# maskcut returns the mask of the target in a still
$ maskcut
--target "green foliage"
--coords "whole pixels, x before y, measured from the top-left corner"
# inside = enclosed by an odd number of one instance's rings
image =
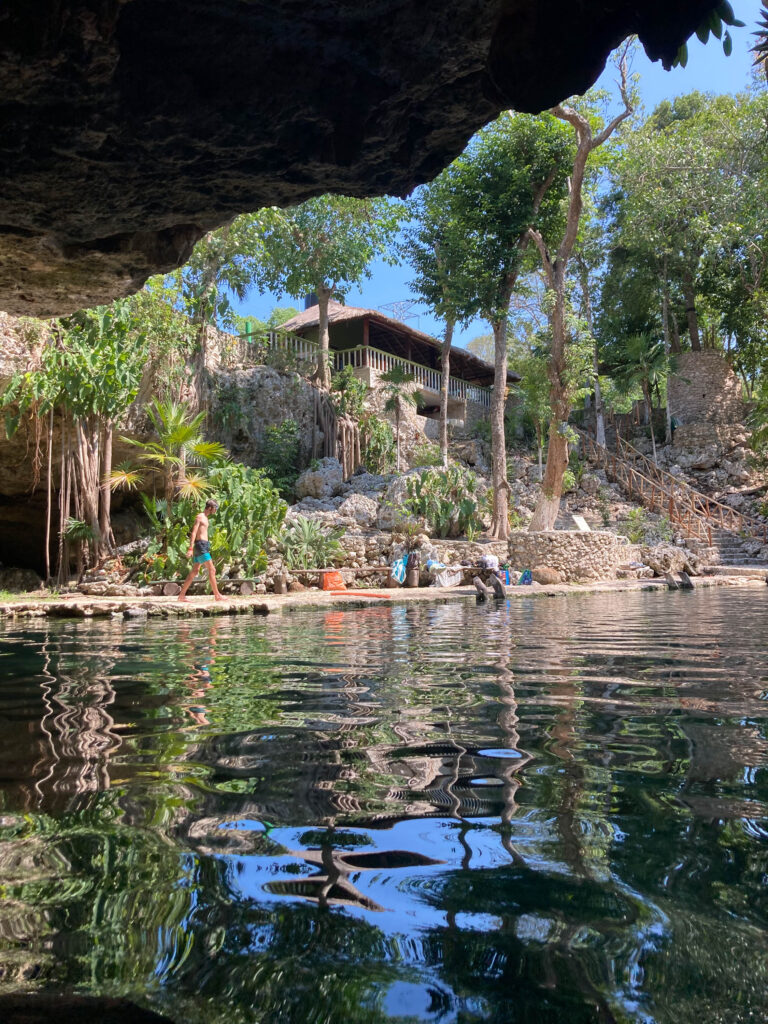
[[[610,493],[606,488],[601,487],[598,492],[597,499],[597,503],[603,526],[608,527],[611,522],[611,516]]]
[[[673,536],[671,525],[667,517],[661,517],[655,522],[651,520],[645,509],[638,507],[633,509],[627,514],[626,519],[618,526],[618,532],[627,537],[630,543],[637,544],[657,543],[661,541],[670,541]]]
[[[340,541],[345,532],[344,527],[327,528],[315,521],[299,515],[288,525],[280,539],[286,566],[291,569],[323,568],[338,564],[343,560],[345,553]]]
[[[429,470],[423,474],[411,476],[406,479],[407,495],[404,507],[410,515],[423,518],[426,522],[431,533],[442,538],[466,535],[468,539],[473,539],[482,527],[477,492],[477,478],[472,472],[455,467],[451,467],[446,470]]]
[[[401,205],[387,198],[359,199],[335,195],[321,195],[288,210],[269,208],[252,215],[257,220],[262,248],[258,273],[259,285],[280,295],[300,296],[323,287],[342,295],[351,286],[370,276],[369,266],[373,259],[385,254],[395,235],[401,214]]]
[[[0,405],[6,412],[5,424],[7,437],[13,436],[24,414],[30,412],[42,418],[52,409],[65,408],[76,420],[95,415],[112,422],[125,412],[137,395],[148,352],[146,338],[134,314],[130,300],[120,300],[111,306],[81,312],[70,318],[55,323],[43,345],[38,368],[14,375],[2,395]]]
[[[286,506],[276,490],[262,472],[238,463],[227,463],[210,468],[207,482],[220,508],[210,519],[209,537],[212,558],[219,571],[235,562],[246,576],[253,576],[266,569],[267,559],[265,548],[267,540],[278,535],[285,516]],[[155,536],[142,560],[146,566],[144,578],[150,580],[186,575],[190,567],[187,551],[194,517],[202,510],[201,500],[185,497],[174,502],[169,509],[165,499],[156,499],[143,494],[142,499],[146,513]]]
[[[293,489],[300,471],[300,438],[298,425],[294,419],[286,419],[278,425],[267,427],[264,433],[260,455],[261,467],[285,500],[293,500]]]
[[[382,474],[390,471],[394,465],[396,450],[395,437],[391,425],[385,420],[370,412],[365,412],[360,421],[362,457],[366,469],[372,473]]]
[[[562,492],[563,494],[571,492],[575,490],[577,486],[576,478],[573,472],[569,467],[564,471],[562,483]]]
[[[244,409],[244,394],[239,385],[233,380],[216,380],[215,389],[215,396],[212,416],[215,422],[223,429],[234,434],[245,426],[246,420]]]
[[[347,365],[338,373],[334,375],[331,385],[332,403],[337,414],[350,416],[358,420],[362,417],[365,407],[365,398],[369,389],[367,385],[355,375],[354,367]]]
[[[94,540],[94,531],[91,525],[79,519],[68,517],[65,522],[63,533],[64,538],[70,542],[87,542]]]
[[[414,465],[419,467],[442,466],[442,458],[439,445],[426,439],[414,447],[411,458]]]

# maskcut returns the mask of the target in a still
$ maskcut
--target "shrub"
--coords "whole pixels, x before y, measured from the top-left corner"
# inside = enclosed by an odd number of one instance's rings
[[[287,419],[280,424],[266,428],[260,454],[261,467],[285,500],[290,501],[293,497],[293,489],[300,470],[300,448],[299,429],[295,420]]]
[[[366,383],[357,378],[351,365],[347,365],[337,374],[333,378],[331,386],[333,407],[338,415],[349,415],[358,420],[363,415],[365,397],[369,389]]]
[[[575,490],[576,488],[576,479],[572,470],[569,468],[564,471],[562,483],[562,493],[565,494]]]
[[[210,469],[208,479],[220,508],[212,519],[209,534],[212,558],[218,570],[228,563],[239,562],[246,575],[253,576],[267,568],[266,541],[277,534],[285,516],[286,506],[276,490],[262,472],[238,463],[227,463]],[[201,499],[178,499],[172,506],[169,519],[165,501],[141,496],[155,535],[143,559],[146,565],[145,579],[157,579],[186,574],[191,566],[186,554],[193,522],[202,507]],[[162,530],[167,530],[167,553],[161,554]]]
[[[430,470],[418,476],[406,478],[408,496],[403,504],[411,514],[425,519],[431,532],[442,538],[466,535],[468,539],[473,539],[481,528],[477,490],[477,479],[474,473],[456,467],[445,470]]]
[[[604,527],[609,527],[611,520],[610,494],[605,488],[600,488],[597,497],[597,503],[602,521]]]
[[[346,531],[340,527],[326,529],[318,522],[299,516],[290,523],[281,539],[281,547],[283,551],[285,564],[291,569],[321,568],[338,563],[343,559],[345,552],[339,541]]]
[[[424,440],[413,450],[412,459],[412,463],[417,466],[424,466],[426,467],[442,465],[442,457],[439,445],[429,440]]]
[[[394,433],[390,424],[385,420],[372,413],[365,413],[360,420],[361,434],[361,445],[363,463],[368,472],[382,474],[390,471],[394,464],[396,447]]]

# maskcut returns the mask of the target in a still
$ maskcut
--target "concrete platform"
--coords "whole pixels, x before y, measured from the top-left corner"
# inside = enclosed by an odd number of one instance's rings
[[[764,564],[754,564],[752,565],[718,565],[708,566],[704,571],[707,575],[718,576],[727,576],[735,578],[756,579],[762,580],[768,582],[768,567]]]
[[[420,603],[441,603],[477,600],[474,587],[429,588],[391,590],[386,598],[376,598],[357,592],[348,595],[332,594],[318,590],[286,595],[261,595],[250,597],[234,597],[219,603],[208,597],[194,597],[183,603],[172,597],[97,597],[80,594],[50,596],[43,594],[23,594],[0,603],[0,616],[11,619],[63,618],[67,619],[120,618],[140,620],[147,618],[177,619],[218,616],[288,614],[305,609],[337,609]],[[660,579],[624,580],[580,584],[540,585],[509,587],[509,600],[599,593],[668,590],[666,580]],[[765,576],[754,576],[714,574],[693,579],[694,589],[728,586],[765,586]]]

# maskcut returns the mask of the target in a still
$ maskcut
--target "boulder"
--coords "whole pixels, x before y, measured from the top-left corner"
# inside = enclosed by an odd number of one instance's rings
[[[597,474],[589,472],[585,472],[582,477],[580,484],[581,490],[586,494],[592,496],[597,495],[602,482],[600,478]]]
[[[562,576],[558,571],[547,566],[537,566],[531,570],[534,582],[544,585],[552,585],[559,584],[563,582]]]
[[[12,592],[23,592],[37,590],[42,587],[42,579],[33,571],[29,569],[15,568],[0,568],[0,590]]]
[[[698,575],[700,571],[701,561],[692,551],[667,543],[652,546],[644,546],[640,549],[641,561],[646,565],[653,569],[656,575],[662,576],[670,572],[686,571],[691,575]]]
[[[379,513],[379,506],[378,502],[362,494],[352,493],[337,507],[339,515],[353,519],[357,524],[363,527],[372,527],[376,524]]]
[[[327,457],[320,460],[315,469],[310,468],[300,475],[296,482],[295,492],[298,499],[309,497],[320,499],[327,499],[339,494],[343,483],[343,469],[340,462],[336,458]]]

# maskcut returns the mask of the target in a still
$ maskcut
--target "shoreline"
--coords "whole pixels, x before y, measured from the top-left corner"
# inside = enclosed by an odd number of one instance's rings
[[[101,597],[75,593],[63,596],[21,594],[16,598],[0,602],[0,620],[52,618],[67,619],[117,618],[140,620],[146,618],[181,619],[200,617],[284,614],[303,609],[337,609],[409,604],[421,602],[441,604],[457,601],[476,600],[474,587],[463,586],[450,588],[425,588],[392,590],[385,599],[354,592],[347,596],[323,591],[306,591],[294,594],[234,597],[218,603],[211,597],[192,597],[182,604],[174,597]],[[617,592],[666,591],[670,588],[664,578],[510,587],[507,592],[508,600]],[[766,587],[766,576],[723,575],[699,576],[693,579],[694,590],[721,587]]]

